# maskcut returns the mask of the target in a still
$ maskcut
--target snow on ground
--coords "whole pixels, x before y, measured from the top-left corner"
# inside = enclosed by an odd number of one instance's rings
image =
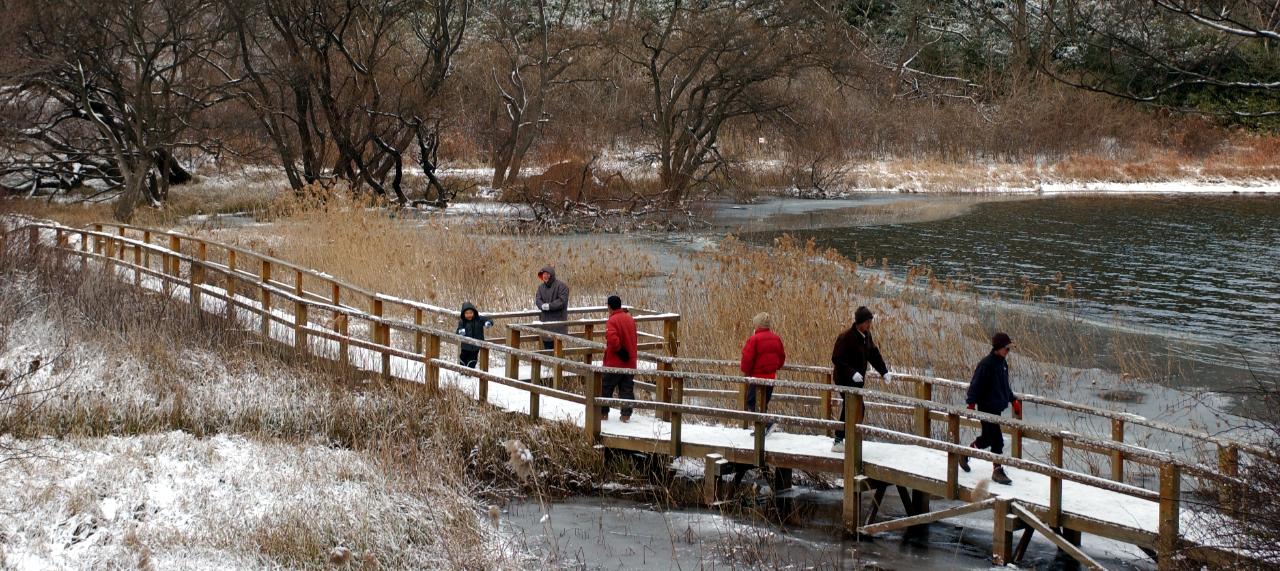
[[[432,568],[447,565],[451,558],[445,545],[432,540],[454,517],[475,515],[451,513],[422,498],[397,491],[384,474],[354,452],[317,445],[261,443],[238,436],[219,435],[204,440],[179,431],[144,436],[49,440],[38,458],[0,464],[0,554],[0,567],[7,569],[211,569],[275,567],[279,565],[322,564],[330,549],[345,545],[359,562],[366,552],[402,567]],[[441,495],[452,493],[441,485]]]

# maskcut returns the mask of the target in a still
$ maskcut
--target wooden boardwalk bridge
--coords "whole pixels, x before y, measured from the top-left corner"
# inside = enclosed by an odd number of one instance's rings
[[[770,466],[777,490],[789,487],[792,470],[836,474],[843,480],[843,519],[847,530],[869,535],[988,510],[993,514],[993,559],[999,563],[1017,561],[1033,533],[1040,533],[1090,569],[1102,567],[1080,547],[1082,533],[1137,545],[1166,569],[1187,558],[1214,565],[1257,564],[1253,556],[1220,540],[1221,530],[1231,528],[1232,519],[1184,490],[1185,485],[1229,495],[1242,487],[1238,468],[1252,457],[1274,454],[1257,446],[1124,413],[1024,394],[1027,417],[1078,418],[1109,428],[1109,435],[1081,434],[1025,418],[996,417],[964,408],[965,383],[919,375],[895,374],[892,382],[874,378],[864,390],[833,385],[829,366],[786,366],[776,382],[739,376],[736,361],[680,357],[679,315],[632,308],[640,329],[641,367],[635,371],[602,367],[605,307],[572,307],[568,334],[545,333],[535,311],[487,313],[506,334],[480,342],[454,333],[458,310],[384,295],[257,252],[174,232],[105,223],[82,229],[29,220],[5,233],[2,245],[53,257],[68,270],[97,270],[180,301],[305,354],[423,386],[430,391],[453,389],[499,408],[548,420],[574,423],[599,447],[671,457],[693,457],[705,463],[704,490],[708,504],[719,499],[723,468],[730,465]],[[979,420],[998,423],[1013,442],[1010,456],[998,456],[962,445],[961,430],[976,426]],[[610,372],[635,373],[639,400],[633,401],[600,398],[601,376]],[[746,384],[775,385],[774,414],[744,412]],[[1200,453],[1173,454],[1140,446],[1139,434],[1187,442]],[[876,522],[882,500],[891,489],[901,497],[908,517]],[[460,366],[445,349],[466,342],[481,347],[477,369]],[[1015,483],[980,491],[990,461],[1003,463]],[[632,422],[607,421],[590,404],[637,408]],[[848,433],[846,453],[832,452],[829,434],[840,427]],[[851,401],[846,418],[833,418],[837,393]],[[978,461],[972,474],[957,469],[962,455]],[[931,512],[932,498],[962,503]],[[787,431],[765,436],[766,422],[776,422]],[[554,337],[554,349],[543,352],[539,338]]]

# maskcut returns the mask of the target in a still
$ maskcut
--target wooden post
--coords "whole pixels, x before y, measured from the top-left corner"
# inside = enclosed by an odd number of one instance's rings
[[[308,305],[303,301],[305,292],[303,285],[303,271],[295,269],[295,273],[294,294],[297,298],[294,307],[294,328],[295,350],[304,355],[308,354],[309,348],[305,329],[308,325]]]
[[[143,273],[140,268],[142,265],[142,259],[143,249],[142,245],[134,244],[133,249],[134,254],[133,259],[135,282],[135,286],[140,286]]]
[[[1045,522],[1052,527],[1059,527],[1061,523],[1062,499],[1062,479],[1054,474],[1050,479],[1050,493],[1048,514]],[[1051,444],[1050,459],[1053,466],[1061,468],[1063,464],[1063,439],[1061,434],[1053,434],[1050,439]]]
[[[679,344],[678,335],[678,319],[674,318],[668,318],[663,321],[663,335],[665,343],[665,350],[668,356],[674,357],[678,355],[678,348]]]
[[[518,379],[519,369],[519,358],[514,352],[506,354],[506,359],[505,376],[510,379]],[[508,334],[508,345],[514,350],[519,350],[521,333],[516,329],[511,327]]]
[[[682,443],[682,414],[678,412],[671,412],[668,416],[670,424],[671,452],[672,458],[676,458],[682,455],[683,450]],[[681,388],[675,392],[676,402],[679,403],[682,396],[682,379],[676,379],[676,384]]]
[[[151,267],[151,261],[150,250],[148,247],[143,254],[144,262],[144,266],[150,269]],[[143,230],[143,243],[149,246],[151,243],[151,230]]]
[[[345,367],[349,365],[349,330],[348,323],[349,319],[346,314],[337,314],[335,317],[335,325],[339,334],[339,361]]]
[[[1021,427],[1014,427],[1011,431],[1011,456],[1020,460],[1023,456],[1023,431]],[[1024,415],[1014,412],[1013,417],[1018,420],[1022,420]]]
[[[1234,443],[1220,444],[1218,450],[1218,460],[1220,473],[1224,476],[1237,477],[1239,472],[1239,452],[1238,445]],[[1233,487],[1230,483],[1220,482],[1218,487],[1220,501],[1222,504],[1230,507],[1233,502]]]
[[[236,274],[237,270],[237,252],[229,249],[228,254],[227,271],[225,287],[225,291],[227,299],[226,310],[226,318],[234,325],[236,312],[233,301],[235,297],[237,288],[236,284],[237,282]]]
[[[168,254],[169,266],[168,274],[175,277],[179,276],[179,261],[178,254],[181,248],[181,239],[175,235],[169,235],[169,249],[172,253]]]
[[[562,386],[563,368],[558,362],[554,367],[553,382],[552,384],[553,388],[560,389]],[[553,355],[558,358],[563,358],[564,354],[564,346],[562,338],[556,337],[553,342]]]
[[[584,337],[588,342],[592,341],[594,334],[594,324],[589,323],[585,324]],[[587,347],[583,357],[583,362],[588,365],[592,364],[592,351],[590,347]]]
[[[477,364],[480,370],[487,373],[490,369],[490,353],[488,348],[482,347],[479,352]],[[483,404],[488,402],[488,397],[489,387],[487,378],[483,376],[478,378],[478,401]]]
[[[914,408],[914,419],[913,426],[915,435],[927,438],[931,437],[931,420],[929,408],[924,405],[916,405]],[[932,401],[932,384],[926,381],[922,381],[917,385],[916,394],[916,398],[927,401]]]
[[[844,489],[843,494],[843,523],[847,531],[855,531],[860,522],[860,504],[861,498],[860,477],[862,473],[862,437],[858,430],[858,425],[862,420],[863,399],[861,394],[848,394],[844,397],[851,400],[845,411],[844,419],[846,439],[846,450],[843,466]]]
[[[948,452],[948,459],[947,478],[946,491],[946,499],[953,500],[958,499],[958,471],[960,455],[953,452]],[[948,429],[948,441],[953,444],[959,444],[960,422],[960,417],[956,414],[952,413],[947,415]]]
[[[763,468],[765,465],[765,423],[758,420],[754,422],[753,439],[754,441],[753,445],[756,465]],[[763,397],[764,390],[763,386],[757,386],[753,389],[756,393],[757,403],[756,412],[760,412],[763,407]]]
[[[585,383],[585,429],[588,442],[593,445],[599,443],[601,430],[601,414],[600,407],[595,400],[602,390],[602,373],[592,370]]]
[[[415,330],[414,341],[414,351],[420,354],[423,350],[423,335],[424,335],[420,329],[423,325],[424,315],[422,309],[414,307],[414,323],[419,329]]]
[[[381,319],[383,316],[383,301],[375,298],[371,300],[371,314],[377,319],[371,322],[372,336],[373,343],[380,345],[388,345],[384,339],[384,331]],[[390,379],[390,355],[384,350],[378,350],[381,357],[381,374],[384,379]]]
[[[1124,451],[1116,450],[1111,452],[1111,479],[1118,482],[1124,482]],[[1125,425],[1123,419],[1112,419],[1112,440],[1118,444],[1123,444],[1125,437]]]
[[[197,246],[197,260],[191,264],[191,268],[189,285],[190,289],[190,299],[197,316],[202,315],[202,296],[200,289],[205,282],[205,265],[207,261],[207,244],[201,240]]]
[[[542,378],[542,363],[537,359],[532,359],[530,362],[530,383],[537,385],[543,385]]]
[[[93,252],[100,255],[103,251],[103,238],[99,234],[103,232],[103,224],[94,224],[94,232],[98,234],[93,235]],[[34,239],[29,247],[34,248],[35,244]]]
[[[833,391],[827,390],[823,392],[823,420],[833,420]],[[836,385],[834,372],[827,375],[828,380],[831,385]],[[827,434],[829,436],[834,436],[834,429],[828,429]]]
[[[1010,500],[1002,497],[997,497],[994,507],[993,558],[995,565],[1002,566],[1012,563],[1013,555],[1013,533],[1017,516],[1010,513]]]
[[[704,504],[708,506],[714,505],[718,499],[718,490],[720,479],[720,470],[722,465],[727,463],[720,454],[713,453],[707,454],[704,458],[704,472],[703,495]]]
[[[431,360],[440,358],[441,348],[441,337],[433,333],[426,334],[426,345],[424,358],[426,383],[430,394],[437,394],[440,389],[439,376],[440,378],[440,367]]]
[[[1162,570],[1170,570],[1178,567],[1178,562],[1173,559],[1179,547],[1180,521],[1180,494],[1181,480],[1180,469],[1176,464],[1169,462],[1160,466],[1160,479],[1159,522],[1157,544],[1158,568]]]
[[[260,286],[261,332],[266,340],[270,340],[270,335],[271,295],[268,289],[268,284],[271,279],[271,265],[269,261],[262,259],[260,265]]]
[[[657,400],[664,403],[668,403],[672,402],[672,389],[671,385],[672,381],[667,374],[673,371],[674,367],[672,363],[666,361],[659,363],[659,372],[656,380],[657,390]],[[656,416],[659,420],[671,422],[677,422],[671,419],[679,416],[679,413],[673,413],[669,411],[659,411]]]

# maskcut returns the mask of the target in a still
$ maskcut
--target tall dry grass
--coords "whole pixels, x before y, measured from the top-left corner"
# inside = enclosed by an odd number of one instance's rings
[[[0,433],[21,440],[126,437],[182,431],[199,437],[234,434],[300,451],[311,445],[352,450],[376,469],[390,491],[431,509],[383,513],[375,506],[351,506],[328,515],[311,513],[303,506],[283,506],[258,523],[237,521],[191,531],[194,541],[249,549],[273,564],[294,567],[323,567],[336,538],[357,538],[358,552],[369,554],[371,564],[389,568],[413,564],[401,553],[404,542],[438,545],[442,559],[452,568],[493,568],[505,565],[491,559],[493,544],[482,510],[483,503],[517,494],[526,487],[507,466],[502,441],[515,437],[534,444],[534,458],[544,491],[555,494],[589,489],[602,473],[599,456],[580,439],[580,430],[497,412],[451,392],[434,398],[414,387],[385,385],[364,375],[295,357],[288,348],[276,347],[220,319],[196,315],[189,307],[118,281],[98,271],[79,272],[58,265],[51,256],[29,257],[10,247],[0,259],[0,351],[6,369],[40,348],[69,347],[65,354],[45,354],[46,367],[22,380],[29,395],[0,402]]]

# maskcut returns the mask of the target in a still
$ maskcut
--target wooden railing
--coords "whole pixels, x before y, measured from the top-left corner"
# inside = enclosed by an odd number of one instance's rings
[[[1026,402],[1108,419],[1115,423],[1111,439],[1078,434],[1021,419],[990,415],[934,400],[933,388],[960,389],[964,383],[914,375],[895,377],[918,387],[912,395],[832,385],[826,367],[788,366],[783,371],[828,378],[825,382],[757,379],[680,369],[731,366],[733,362],[677,357],[679,315],[636,310],[637,322],[662,324],[663,335],[649,334],[645,345],[665,352],[640,354],[657,368],[615,369],[592,364],[591,356],[602,351],[597,318],[562,323],[584,329],[576,335],[548,333],[541,324],[508,323],[506,343],[466,338],[426,317],[456,319],[457,311],[372,292],[260,253],[176,233],[124,226],[98,225],[92,230],[34,223],[4,234],[2,247],[13,248],[19,236],[35,251],[39,245],[59,257],[78,256],[82,270],[95,260],[118,278],[131,274],[137,284],[149,278],[169,297],[185,291],[195,310],[204,312],[206,296],[224,302],[226,319],[238,320],[237,310],[256,316],[261,334],[274,340],[273,323],[289,334],[295,350],[351,365],[351,348],[365,349],[378,357],[377,371],[391,379],[393,356],[423,364],[423,382],[430,391],[440,390],[440,370],[476,378],[480,402],[487,402],[490,382],[528,392],[530,416],[538,417],[543,396],[585,405],[584,433],[593,442],[601,441],[600,405],[648,409],[670,424],[668,454],[680,455],[685,445],[681,428],[687,417],[718,423],[746,422],[757,426],[753,462],[762,465],[768,460],[763,424],[777,421],[793,430],[828,431],[843,427],[849,441],[839,468],[845,478],[846,522],[856,523],[860,485],[867,478],[861,449],[868,438],[946,452],[949,466],[941,496],[962,498],[957,470],[960,457],[977,458],[1042,474],[1050,480],[1049,504],[1040,514],[1049,526],[1063,526],[1061,483],[1070,481],[1159,503],[1159,531],[1153,539],[1140,532],[1125,532],[1136,543],[1152,541],[1161,553],[1172,553],[1179,545],[1180,491],[1184,475],[1228,487],[1241,486],[1237,473],[1241,453],[1271,455],[1266,449],[1119,413],[1024,394]],[[684,403],[685,396],[724,396],[702,388],[685,388],[688,383],[742,387],[751,384],[774,387],[823,412],[819,415],[770,414]],[[1014,435],[1016,452],[1025,438],[1046,442],[1051,450],[1047,462],[996,455],[961,445],[959,437],[962,423],[992,422]],[[1208,465],[1124,442],[1124,422],[1218,445],[1220,462]],[[607,373],[623,373],[653,380],[654,400],[601,399],[601,376]],[[1062,462],[1066,447],[1102,455],[1113,460],[1111,480],[1069,470]],[[1158,491],[1123,482],[1126,461],[1152,467],[1160,472]],[[911,417],[911,434],[871,424],[866,413],[871,406]],[[480,346],[479,367],[469,368],[441,357],[442,344]],[[550,352],[523,350],[523,343],[542,336],[556,339],[556,349]],[[843,419],[831,419],[831,402],[834,393],[850,401]],[[325,339],[338,345],[336,355],[317,350],[311,339]],[[509,320],[538,314],[521,311],[487,314],[492,318]],[[583,381],[581,393],[568,389],[562,382],[565,373]],[[504,375],[490,371],[493,356],[503,357]],[[945,436],[935,439],[933,422],[945,422]],[[530,380],[519,378],[523,361],[530,365]],[[540,371],[556,371],[551,382],[543,384]],[[572,309],[577,314],[599,313],[605,308]],[[1073,525],[1093,525],[1083,520],[1072,520]]]

